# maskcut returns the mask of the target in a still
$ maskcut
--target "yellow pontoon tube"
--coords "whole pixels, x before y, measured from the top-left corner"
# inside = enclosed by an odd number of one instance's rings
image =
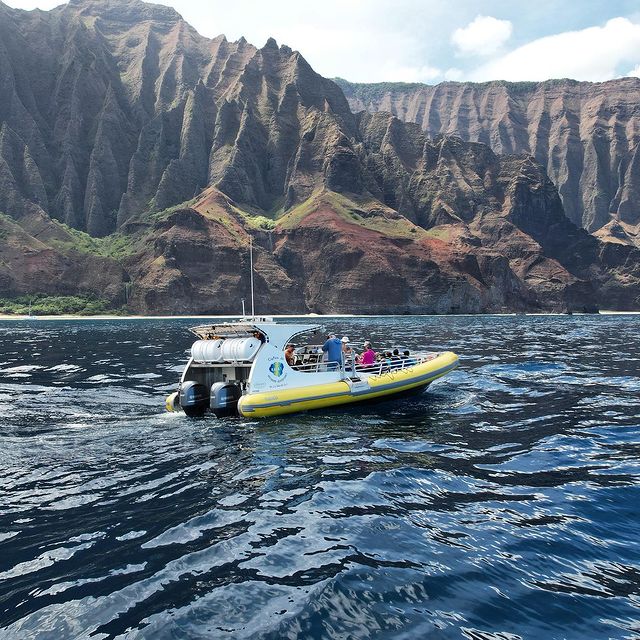
[[[458,366],[458,356],[451,352],[444,352],[429,360],[415,365],[370,376],[356,382],[349,379],[315,385],[280,389],[248,394],[241,397],[238,403],[238,412],[245,417],[267,417],[364,401],[377,398],[387,397],[397,394],[426,387],[434,380],[447,374]]]

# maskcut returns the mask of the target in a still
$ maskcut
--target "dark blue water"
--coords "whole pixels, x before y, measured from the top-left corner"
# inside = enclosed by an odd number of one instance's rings
[[[455,350],[462,358],[461,367],[415,400],[258,422],[239,419],[194,421],[163,412],[164,396],[175,387],[190,341],[187,321],[4,322],[0,330],[0,638],[70,638],[640,638],[640,317],[456,317],[329,320],[324,325],[338,332],[422,348]]]

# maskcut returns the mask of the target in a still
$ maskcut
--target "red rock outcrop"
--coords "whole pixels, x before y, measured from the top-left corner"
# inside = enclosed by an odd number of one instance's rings
[[[31,205],[22,217],[20,225],[6,215],[0,216],[0,296],[9,297],[34,293],[63,296],[76,295],[87,295],[104,300],[117,308],[126,302],[126,293],[129,277],[122,265],[114,259],[87,251],[78,250],[76,240],[65,228],[50,220],[38,207]]]

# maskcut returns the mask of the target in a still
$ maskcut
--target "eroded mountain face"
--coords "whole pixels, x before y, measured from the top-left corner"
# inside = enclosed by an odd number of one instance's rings
[[[25,201],[37,202],[50,216],[98,237],[112,233],[132,215],[149,209],[158,210],[192,198],[209,184],[216,184],[235,199],[261,209],[272,209],[285,197],[294,199],[288,188],[296,182],[302,198],[314,185],[326,159],[318,165],[299,148],[317,134],[316,148],[332,148],[333,136],[353,133],[353,117],[339,87],[316,74],[299,54],[270,40],[260,51],[243,40],[230,44],[223,36],[210,40],[202,37],[171,8],[124,0],[75,0],[50,12],[13,10],[0,3],[0,181],[0,210],[18,215]]]
[[[373,113],[380,111],[392,113],[403,121],[417,123],[430,136],[455,134],[469,141],[486,143],[498,154],[531,153],[543,166],[558,188],[567,216],[575,223],[593,233],[614,221],[618,226],[634,228],[640,223],[640,78],[625,78],[602,83],[581,82],[570,80],[512,83],[503,82],[473,83],[446,82],[434,86],[401,83],[355,84],[338,80],[354,112],[363,110]]]
[[[135,305],[142,310],[172,313],[187,307],[205,314],[224,302],[227,311],[237,310],[237,298],[249,296],[247,249],[250,232],[256,244],[257,307],[284,312],[424,313],[575,310],[589,310],[602,306],[629,310],[639,305],[640,262],[638,250],[621,244],[603,243],[566,219],[557,191],[540,165],[530,157],[496,156],[486,145],[465,143],[458,138],[427,139],[418,127],[406,127],[387,113],[358,117],[359,144],[353,146],[342,175],[354,180],[349,190],[341,193],[321,186],[307,199],[281,216],[271,231],[252,231],[244,214],[231,199],[212,186],[185,208],[174,211],[147,231],[154,241],[128,265],[133,280],[137,283]]]
[[[171,9],[134,0],[77,0],[49,12],[23,12],[0,6],[0,209],[11,217],[0,219],[0,286],[2,295],[39,291],[91,293],[144,313],[227,313],[239,311],[239,298],[249,296],[248,239],[256,246],[256,291],[259,311],[388,313],[590,309],[600,307],[627,309],[640,307],[639,252],[626,241],[602,242],[567,219],[557,189],[532,157],[497,155],[486,145],[448,136],[431,139],[420,127],[384,113],[354,115],[338,85],[317,75],[299,54],[270,40],[259,50],[245,42],[202,38]],[[94,240],[58,224],[58,220],[100,239]]]

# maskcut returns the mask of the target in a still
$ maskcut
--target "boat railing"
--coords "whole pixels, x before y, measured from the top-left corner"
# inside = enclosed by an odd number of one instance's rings
[[[365,373],[371,375],[378,375],[392,371],[396,371],[411,367],[431,359],[433,358],[429,356],[422,357],[413,357],[397,359],[384,359],[369,365],[359,364],[355,364],[354,368],[356,373]]]
[[[354,377],[361,373],[365,373],[368,375],[378,375],[392,371],[398,371],[433,359],[436,354],[429,354],[424,356],[412,356],[395,360],[384,359],[367,365],[356,363],[354,357],[347,358],[340,363],[334,361],[330,362],[323,361],[293,365],[292,369],[305,373],[318,373],[323,372],[338,371],[342,372],[343,377]]]
[[[339,371],[341,368],[340,363],[334,362],[318,361],[318,362],[298,364],[291,366],[294,370],[306,373],[315,373],[333,371]]]

